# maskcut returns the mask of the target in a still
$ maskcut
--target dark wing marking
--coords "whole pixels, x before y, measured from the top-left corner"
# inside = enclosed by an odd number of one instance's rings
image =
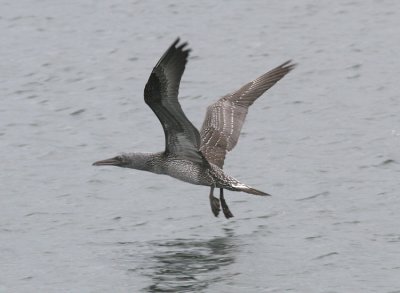
[[[145,87],[144,92],[145,102],[154,112],[160,121],[163,127],[165,135],[165,152],[176,156],[194,161],[202,161],[203,157],[199,151],[200,141],[199,132],[187,118],[184,113],[178,101],[178,94],[180,81],[186,65],[190,49],[186,49],[187,43],[179,44],[179,37],[169,48],[164,54],[154,68]]]
[[[222,168],[225,160],[226,153],[234,148],[238,141],[241,130],[250,105],[267,90],[294,68],[296,66],[290,61],[286,62],[245,85],[238,90],[221,98],[215,103],[209,106],[207,110],[205,119],[201,131],[201,143],[200,150],[209,162],[214,164]]]

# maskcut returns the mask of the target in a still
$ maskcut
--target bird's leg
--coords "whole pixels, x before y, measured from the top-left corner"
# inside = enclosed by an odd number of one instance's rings
[[[211,186],[209,197],[210,201],[211,208],[213,213],[215,217],[218,217],[220,210],[220,203],[219,199],[213,196],[214,186]]]
[[[234,217],[229,208],[224,198],[223,192],[223,188],[220,188],[220,196],[221,206],[225,217],[228,219],[232,217]]]

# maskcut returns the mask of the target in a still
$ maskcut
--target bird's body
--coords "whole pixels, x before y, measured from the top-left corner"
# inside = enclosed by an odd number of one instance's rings
[[[130,162],[125,167],[163,175],[168,175],[179,180],[196,185],[213,186],[216,188],[221,188],[236,191],[241,191],[246,188],[250,191],[251,188],[246,185],[241,183],[236,179],[224,173],[222,169],[212,163],[204,162],[197,162],[171,155],[167,155],[163,152],[156,153],[133,153],[120,155],[121,160],[127,160]],[[253,189],[256,194],[264,192],[257,192]],[[101,161],[99,162],[104,162],[109,160]],[[101,164],[106,166],[106,163]]]
[[[220,205],[226,218],[233,217],[225,201],[223,194],[223,189],[244,192],[257,195],[270,195],[266,193],[253,188],[224,173],[223,168],[226,153],[234,148],[239,138],[240,132],[250,105],[269,88],[295,67],[292,63],[286,62],[233,92],[221,98],[215,103],[208,107],[205,120],[200,133],[185,116],[178,101],[178,92],[180,80],[184,70],[190,50],[186,49],[186,43],[179,45],[178,38],[164,54],[154,68],[144,90],[145,101],[157,116],[163,127],[165,135],[165,151],[156,153],[133,153],[123,154],[113,158],[96,162],[93,165],[110,165],[147,171],[154,173],[167,175],[188,183],[207,186],[211,188],[209,196],[212,210],[215,216],[219,215]],[[215,188],[220,188],[220,201],[212,195]]]

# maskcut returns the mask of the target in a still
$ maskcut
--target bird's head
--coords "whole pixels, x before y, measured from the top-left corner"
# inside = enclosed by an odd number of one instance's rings
[[[131,160],[130,159],[126,154],[121,154],[109,159],[102,160],[94,162],[92,165],[95,166],[109,166],[128,167],[129,165]]]
[[[159,157],[159,154],[143,153],[124,153],[109,159],[98,161],[93,163],[94,166],[115,166],[135,169],[148,171],[152,169],[154,157]]]

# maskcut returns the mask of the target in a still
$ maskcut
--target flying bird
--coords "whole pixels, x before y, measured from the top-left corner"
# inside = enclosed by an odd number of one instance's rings
[[[224,189],[268,197],[268,193],[258,190],[224,173],[223,167],[226,154],[234,148],[237,143],[249,107],[259,97],[295,67],[291,61],[286,62],[246,84],[239,89],[222,97],[216,102],[207,108],[205,120],[199,133],[196,128],[185,115],[178,100],[179,85],[191,50],[187,48],[187,43],[180,43],[179,37],[166,51],[153,69],[144,90],[144,100],[158,118],[163,128],[165,136],[165,150],[157,153],[124,153],[113,158],[94,162],[94,166],[115,166],[129,168],[167,175],[191,184],[202,185],[210,187],[209,199],[212,211],[215,216],[219,215],[221,208],[226,219],[233,217],[224,197]],[[219,199],[213,195],[215,188],[219,188]]]

